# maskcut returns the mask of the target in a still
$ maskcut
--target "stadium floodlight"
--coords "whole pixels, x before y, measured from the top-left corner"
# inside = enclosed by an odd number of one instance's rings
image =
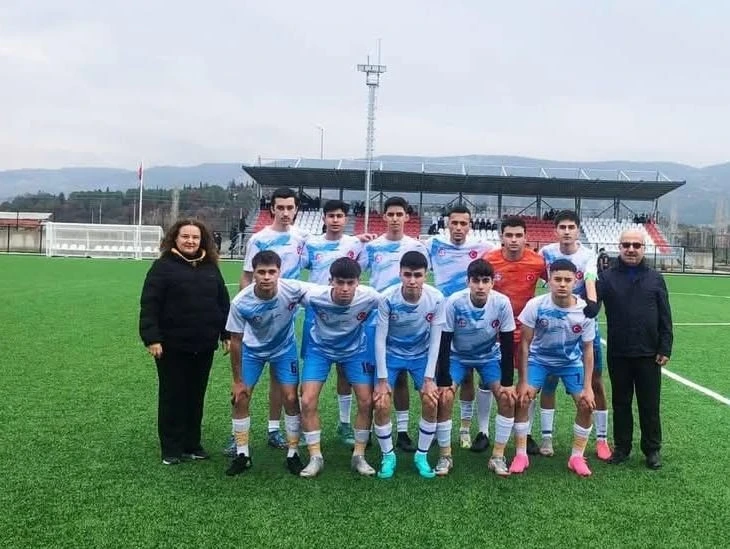
[[[46,227],[46,253],[47,257],[58,256],[67,256],[105,258],[142,258],[153,259],[158,257],[160,244],[163,237],[162,227],[156,226],[72,223],[59,223],[47,222]]]
[[[386,72],[386,66],[380,63],[380,40],[378,40],[378,64],[370,64],[369,55],[366,64],[357,64],[357,71],[366,73],[366,84],[368,87],[368,102],[367,125],[366,150],[366,157],[367,165],[366,170],[365,193],[365,207],[364,230],[368,232],[369,219],[370,201],[372,170],[372,164],[374,151],[376,92],[380,82],[380,75]]]

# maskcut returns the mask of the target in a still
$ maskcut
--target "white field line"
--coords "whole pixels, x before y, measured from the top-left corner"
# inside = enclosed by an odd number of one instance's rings
[[[700,297],[717,298],[724,299],[730,299],[730,296],[708,294],[690,293],[678,292],[670,291],[668,296],[677,295],[689,296]]]
[[[727,398],[713,391],[691,381],[663,367],[662,372],[664,375],[680,383],[712,398],[723,404],[730,406],[730,399]],[[605,346],[607,345],[606,339],[601,339],[601,343]]]

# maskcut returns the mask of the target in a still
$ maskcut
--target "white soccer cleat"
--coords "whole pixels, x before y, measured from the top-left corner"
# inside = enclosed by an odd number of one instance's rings
[[[363,455],[353,455],[351,461],[351,466],[352,470],[364,476],[372,476],[376,474],[376,470],[369,465]]]
[[[542,438],[539,451],[540,451],[540,455],[547,457],[553,457],[554,453],[552,441],[552,437],[545,437]]]
[[[450,471],[453,467],[453,460],[452,456],[440,456],[434,471],[438,476],[446,476]]]
[[[322,456],[314,456],[310,458],[309,462],[306,467],[303,468],[299,474],[301,477],[310,478],[317,476],[322,470],[324,466],[324,461]]]
[[[459,437],[460,439],[460,444],[461,448],[466,449],[470,449],[472,443],[470,435],[471,434],[467,431],[460,431]]]
[[[505,459],[503,456],[496,456],[491,458],[488,463],[488,469],[492,471],[499,476],[509,476],[510,472]]]

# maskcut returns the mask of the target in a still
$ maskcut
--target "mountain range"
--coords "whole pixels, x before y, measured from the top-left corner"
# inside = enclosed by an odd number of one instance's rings
[[[582,168],[596,170],[623,170],[627,172],[659,172],[673,180],[686,180],[687,184],[659,200],[662,215],[668,216],[672,207],[676,208],[678,221],[689,224],[709,224],[714,222],[717,203],[720,198],[730,197],[730,162],[702,168],[677,163],[612,161],[594,162],[569,162],[510,156],[493,156],[479,155],[432,157],[382,155],[375,160],[387,162],[417,163],[421,162],[451,164],[457,163],[514,166],[537,166],[553,170]],[[21,194],[43,192],[54,194],[97,189],[124,190],[136,187],[138,183],[136,170],[85,167],[81,168],[41,169],[27,169],[0,171],[0,202]],[[240,163],[217,163],[186,167],[172,167],[166,166],[147,168],[144,173],[145,186],[149,188],[167,188],[197,185],[201,182],[224,186],[233,179],[240,181],[244,176]]]

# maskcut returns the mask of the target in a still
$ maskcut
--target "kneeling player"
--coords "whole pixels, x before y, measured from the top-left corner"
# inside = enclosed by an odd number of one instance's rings
[[[436,428],[437,399],[437,389],[432,379],[424,384],[424,377],[429,349],[431,324],[442,306],[444,298],[440,291],[425,283],[428,266],[427,258],[417,250],[404,253],[400,261],[400,283],[386,290],[381,297],[378,312],[375,347],[378,380],[373,395],[375,410],[375,430],[383,456],[378,478],[389,478],[393,476],[396,466],[396,455],[393,450],[392,423],[390,419],[391,401],[391,390],[402,371],[410,374],[416,388],[421,394],[422,412],[419,428],[418,448],[414,458],[415,466],[423,478],[433,478],[435,474],[427,460],[427,453]]]
[[[489,469],[507,472],[503,451],[510,434],[514,416],[516,393],[513,383],[513,343],[515,324],[510,299],[498,292],[492,290],[494,271],[491,265],[483,259],[477,259],[469,264],[467,271],[468,288],[452,294],[446,302],[436,324],[431,330],[431,345],[439,348],[437,366],[430,358],[426,373],[426,379],[432,379],[437,371],[437,382],[439,386],[439,405],[436,432],[440,455],[435,471],[437,475],[447,475],[453,466],[451,452],[452,408],[456,388],[462,383],[470,368],[477,370],[483,382],[497,398],[498,406],[497,427],[493,457],[489,460]],[[506,429],[501,429],[501,423],[509,424]]]
[[[576,266],[568,260],[558,259],[550,267],[548,283],[551,293],[531,299],[518,317],[522,327],[520,349],[521,364],[527,367],[527,385],[522,384],[519,391],[521,400],[534,399],[536,394],[545,384],[548,377],[553,376],[561,379],[568,393],[573,397],[577,409],[574,427],[574,438],[571,456],[567,467],[581,476],[592,475],[583,454],[592,428],[591,416],[595,403],[592,387],[593,355],[593,342],[595,335],[595,320],[586,317],[583,310],[587,304],[572,293],[576,280]],[[525,416],[517,419],[527,421]]]
[[[294,329],[294,317],[299,303],[305,292],[305,284],[297,281],[280,279],[281,259],[274,251],[259,251],[252,259],[253,283],[239,292],[232,301],[226,327],[231,333],[231,347],[230,354],[233,382],[233,417],[232,421],[236,450],[236,454],[225,474],[230,476],[240,474],[252,466],[249,449],[250,415],[249,408],[252,394],[266,363],[270,363],[271,373],[281,385],[288,445],[287,466],[292,474],[299,474],[303,467],[297,451],[300,434],[300,418],[297,394],[298,374],[298,362]]]
[[[374,475],[375,471],[367,462],[364,455],[372,419],[372,391],[374,368],[374,358],[367,355],[364,324],[371,312],[377,309],[380,295],[370,287],[359,285],[361,269],[358,263],[352,259],[344,257],[335,260],[330,267],[330,286],[312,286],[301,300],[303,304],[310,307],[314,314],[314,323],[310,333],[310,343],[306,350],[302,375],[302,425],[311,460],[299,475],[303,477],[314,477],[322,470],[324,463],[320,445],[321,431],[318,409],[319,396],[333,363],[341,364],[348,381],[352,385],[357,401],[357,412],[354,431],[355,441],[351,464],[353,469],[364,476]]]

